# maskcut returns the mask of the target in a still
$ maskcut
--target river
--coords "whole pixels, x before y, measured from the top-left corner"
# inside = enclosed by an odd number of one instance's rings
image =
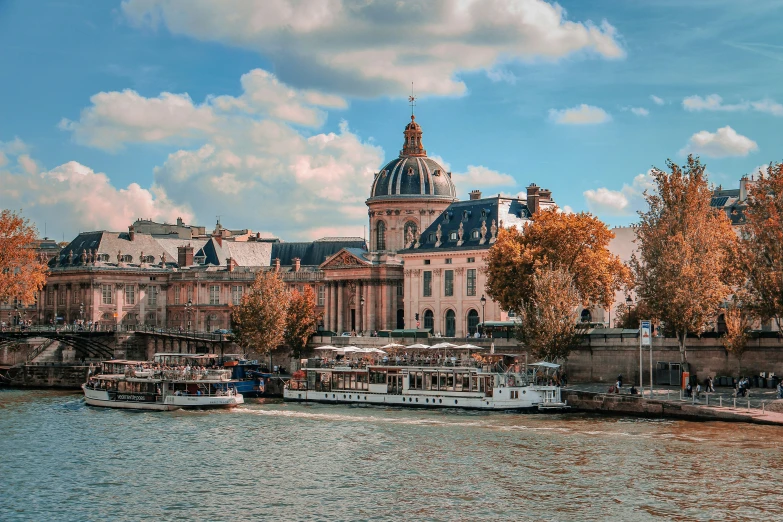
[[[781,520],[783,507],[783,429],[778,427],[570,415],[537,415],[408,410],[371,407],[289,405],[278,401],[249,400],[243,407],[230,411],[135,412],[87,407],[79,395],[41,390],[0,390],[0,519],[5,520],[447,520]]]

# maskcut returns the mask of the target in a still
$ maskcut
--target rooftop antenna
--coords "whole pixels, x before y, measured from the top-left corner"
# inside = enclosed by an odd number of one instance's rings
[[[411,84],[411,94],[409,97],[409,104],[411,108],[411,113],[413,119],[414,116],[414,111],[416,103],[416,99],[417,99],[414,92],[414,85],[412,81]]]

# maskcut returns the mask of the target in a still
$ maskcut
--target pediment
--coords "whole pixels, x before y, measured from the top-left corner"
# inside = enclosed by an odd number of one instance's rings
[[[320,269],[334,269],[353,268],[365,266],[369,263],[367,261],[352,253],[344,249],[329,257],[320,267]]]

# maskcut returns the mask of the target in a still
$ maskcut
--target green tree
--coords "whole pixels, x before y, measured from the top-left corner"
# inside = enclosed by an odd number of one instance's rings
[[[247,350],[261,355],[269,353],[282,344],[283,339],[289,300],[289,294],[284,283],[277,273],[269,271],[259,271],[253,283],[243,297],[239,305],[232,306],[231,311],[235,340],[240,346]]]
[[[549,361],[567,358],[572,348],[580,343],[585,332],[585,325],[579,323],[577,310],[580,303],[580,297],[570,273],[562,268],[541,268],[531,277],[531,293],[524,301],[519,311],[521,322],[516,335],[531,351],[534,356]]]
[[[315,294],[312,288],[306,285],[301,292],[295,289],[290,292],[290,297],[287,312],[284,339],[286,343],[291,349],[295,358],[299,358],[306,347],[308,340],[317,330],[317,323],[320,315],[316,312]]]
[[[682,363],[687,361],[686,340],[688,333],[699,333],[717,314],[719,306],[731,292],[736,276],[732,260],[736,250],[737,237],[725,212],[710,206],[712,191],[708,185],[705,168],[696,157],[689,156],[685,165],[681,167],[667,160],[668,173],[653,167],[652,172],[657,190],[644,194],[649,207],[646,212],[640,212],[640,221],[636,228],[636,241],[637,251],[632,257],[631,263],[637,292],[646,303],[654,319],[664,322],[675,334],[678,340]]]
[[[34,302],[36,295],[44,285],[48,269],[47,264],[37,256],[34,244],[37,234],[35,226],[19,214],[10,210],[4,209],[0,214],[0,301],[9,301],[13,299],[17,299],[26,305]]]

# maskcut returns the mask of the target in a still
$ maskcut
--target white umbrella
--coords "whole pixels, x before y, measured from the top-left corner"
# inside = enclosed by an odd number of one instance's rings
[[[345,353],[350,353],[361,352],[364,350],[363,349],[353,346],[346,346],[341,349]]]
[[[406,346],[401,344],[395,343],[391,343],[382,347],[382,349],[386,349],[401,348]]]
[[[324,345],[326,346],[322,346],[314,348],[314,350],[335,350],[339,349],[335,347],[330,345]]]
[[[461,349],[476,350],[481,350],[486,349],[486,347],[482,347],[471,344],[465,344],[457,347],[457,348]]]
[[[454,348],[458,346],[458,345],[447,342],[442,342],[431,346],[432,349],[450,348]]]
[[[406,346],[406,348],[413,349],[429,349],[430,347],[431,346],[420,343],[417,343],[415,344]]]
[[[388,353],[383,350],[376,348],[370,348],[372,349],[368,349],[373,353],[375,353],[381,355],[385,355]]]

